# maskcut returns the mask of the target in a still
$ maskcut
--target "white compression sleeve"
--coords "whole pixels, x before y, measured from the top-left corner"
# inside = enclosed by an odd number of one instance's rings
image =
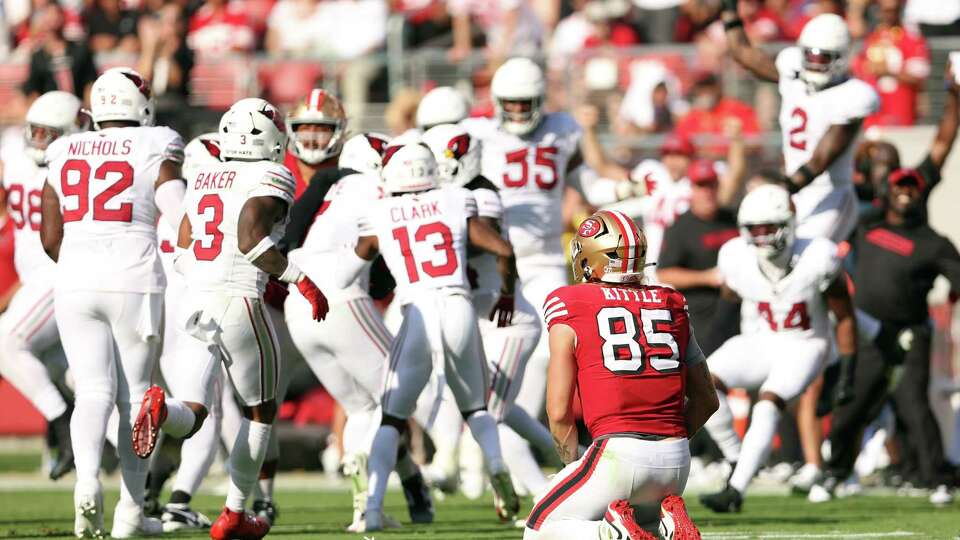
[[[162,183],[155,191],[155,203],[162,215],[172,227],[174,231],[179,231],[182,218],[184,214],[183,205],[183,200],[185,195],[186,185],[183,180],[172,180]]]

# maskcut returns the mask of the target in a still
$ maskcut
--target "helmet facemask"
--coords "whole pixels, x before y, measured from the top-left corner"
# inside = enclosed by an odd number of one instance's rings
[[[310,165],[315,165],[338,154],[342,147],[341,141],[344,133],[343,125],[339,123],[325,122],[291,122],[291,128],[289,132],[289,137],[294,147],[295,155],[302,161]],[[321,129],[301,129],[302,126],[317,126]]]
[[[759,254],[766,260],[773,261],[781,259],[784,255],[789,252],[795,238],[795,229],[792,221],[776,223],[759,223],[747,224],[740,227],[742,235],[748,243],[756,247]]]
[[[824,89],[842,78],[845,71],[845,58],[842,52],[809,47],[803,47],[802,52],[802,69],[800,77],[806,84],[809,91],[814,92]]]
[[[501,97],[496,99],[496,106],[497,114],[505,131],[514,135],[523,136],[529,134],[537,128],[542,117],[542,96],[525,98],[511,98]]]

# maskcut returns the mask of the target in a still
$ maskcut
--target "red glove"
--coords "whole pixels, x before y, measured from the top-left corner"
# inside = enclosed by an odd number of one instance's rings
[[[514,295],[501,294],[497,301],[491,310],[489,317],[489,321],[496,321],[498,327],[503,327],[510,326],[515,308]]]
[[[313,319],[319,321],[324,320],[329,308],[327,300],[323,293],[319,289],[310,278],[305,275],[297,283],[297,287],[300,292],[310,303],[313,308]]]
[[[286,283],[280,281],[271,275],[267,282],[264,293],[264,301],[270,306],[282,312],[283,311],[286,298],[289,294]]]

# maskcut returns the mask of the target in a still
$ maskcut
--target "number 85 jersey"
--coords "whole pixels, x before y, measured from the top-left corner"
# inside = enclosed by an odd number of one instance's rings
[[[190,221],[193,241],[186,255],[192,258],[185,276],[187,285],[191,290],[220,293],[229,296],[258,297],[262,295],[268,276],[247,260],[238,248],[238,222],[242,209],[248,200],[255,197],[276,197],[286,202],[288,210],[293,201],[296,183],[291,172],[285,166],[269,161],[247,162],[231,161],[201,166],[188,186],[184,201],[185,215]],[[287,220],[286,216],[275,224],[269,237],[276,243],[283,237]]]
[[[614,433],[640,433],[676,437],[687,437],[684,415],[685,375],[687,368],[705,360],[689,324],[686,301],[682,294],[672,288],[656,286],[585,283],[559,288],[549,295],[544,305],[544,316],[548,329],[561,324],[570,327],[576,334],[577,383],[585,422],[593,438]]]

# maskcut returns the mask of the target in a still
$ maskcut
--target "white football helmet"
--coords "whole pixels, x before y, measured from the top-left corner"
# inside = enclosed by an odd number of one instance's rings
[[[779,185],[763,184],[750,191],[743,199],[738,214],[738,224],[741,234],[747,242],[755,246],[764,257],[771,259],[791,248],[794,241],[796,224],[795,209],[788,191]]]
[[[219,136],[221,159],[226,160],[233,159],[247,161],[269,160],[279,163],[283,161],[287,140],[283,117],[277,108],[265,100],[258,98],[245,98],[234,103],[221,119],[219,126]]]
[[[49,144],[59,137],[87,129],[89,121],[86,113],[81,109],[81,101],[73,94],[61,91],[52,91],[39,96],[31,105],[26,115],[26,127],[24,134],[26,145],[26,153],[39,165],[45,163],[45,151]]]
[[[441,124],[431,128],[424,133],[422,138],[424,143],[428,146],[437,162],[439,182],[463,186],[481,174],[481,144],[479,140],[470,136],[466,129],[456,124]]]
[[[459,122],[469,116],[469,105],[465,96],[457,90],[448,86],[441,86],[431,90],[421,99],[416,112],[416,121],[417,127],[425,131],[440,124],[451,124]]]
[[[347,124],[347,120],[340,101],[337,97],[323,89],[313,89],[305,98],[296,104],[286,117],[286,126],[291,152],[299,159],[308,164],[315,165],[339,153],[343,147]],[[308,140],[311,135],[297,134],[296,127],[305,124],[319,124],[333,127],[333,132],[325,146],[317,147],[317,142]]]
[[[149,83],[139,73],[132,69],[124,67],[110,68],[99,76],[93,84],[90,97],[92,118],[95,126],[99,129],[99,123],[107,121],[131,121],[143,126],[153,125],[155,106]]]
[[[421,143],[390,147],[384,157],[383,173],[384,189],[391,194],[417,192],[433,189],[438,186],[437,171],[437,163],[428,147]]]
[[[218,133],[213,132],[203,134],[192,139],[184,148],[184,161],[182,167],[183,178],[190,182],[195,178],[198,171],[201,166],[220,162],[220,150],[218,138]]]
[[[802,51],[802,68],[800,76],[811,91],[818,91],[845,77],[848,72],[848,58],[851,40],[846,22],[838,14],[824,13],[813,18],[803,27],[797,43]]]
[[[494,75],[491,85],[491,90],[495,103],[496,113],[501,122],[503,129],[509,133],[520,136],[526,135],[536,129],[542,117],[542,107],[545,95],[546,86],[543,71],[538,65],[528,58],[517,57],[508,60],[498,68]],[[504,108],[504,101],[525,101],[530,103],[530,111],[509,113]]]
[[[339,168],[348,168],[362,173],[379,177],[381,172],[384,152],[390,141],[388,136],[377,133],[362,133],[352,137],[346,141],[340,153],[338,164]]]

